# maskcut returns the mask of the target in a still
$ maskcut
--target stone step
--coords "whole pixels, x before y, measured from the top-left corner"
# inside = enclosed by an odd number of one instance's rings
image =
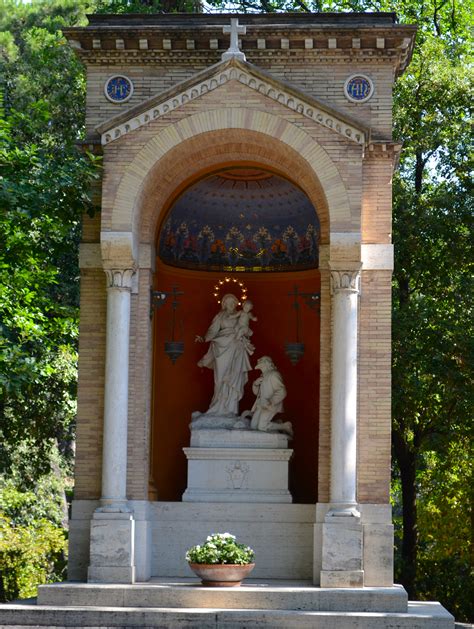
[[[403,587],[396,585],[391,587],[343,588],[321,588],[313,586],[308,582],[282,581],[253,581],[248,578],[241,587],[223,587],[215,588],[203,587],[197,579],[177,579],[173,581],[162,579],[154,579],[150,582],[130,585],[119,584],[63,583],[41,586],[38,595],[38,602],[41,606],[48,605],[58,606],[71,605],[77,606],[170,608],[276,610],[367,612],[393,612],[402,613],[407,611],[407,594]]]
[[[26,604],[12,604],[0,605],[0,629],[24,629],[33,627],[40,627],[77,629],[85,627],[89,629],[144,627],[166,629],[248,629],[252,627],[266,627],[275,629],[454,629],[454,619],[439,603],[416,602],[408,604],[408,613],[347,612],[276,610],[184,609],[88,607],[81,606],[69,607],[45,606]]]

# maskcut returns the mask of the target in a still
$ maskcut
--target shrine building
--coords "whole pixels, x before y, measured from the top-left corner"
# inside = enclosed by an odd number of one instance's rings
[[[393,586],[393,530],[390,505],[391,349],[391,275],[394,263],[391,236],[392,177],[400,147],[392,139],[392,84],[410,62],[416,27],[398,24],[394,13],[242,15],[232,21],[230,15],[92,15],[88,27],[67,30],[68,40],[87,68],[86,148],[103,156],[102,181],[96,192],[102,209],[93,218],[85,217],[80,255],[81,293],[76,468],[70,532],[69,579],[82,581],[124,583],[144,582],[153,577],[190,577],[185,550],[213,532],[231,531],[256,550],[255,578],[303,579],[327,587]],[[204,347],[195,341],[220,309],[220,297],[229,292],[254,304],[252,368],[261,355],[271,355],[287,387],[283,417],[293,424],[285,492],[252,484],[252,463],[244,453],[232,452],[232,469],[215,496],[200,489],[187,501],[188,473],[191,414],[208,408],[213,388],[212,371],[197,366]],[[251,371],[239,410],[252,408],[251,383],[259,374]],[[242,475],[257,489],[246,501]],[[241,485],[229,482],[240,475]]]
[[[87,69],[86,150],[102,157],[101,179],[93,190],[100,212],[84,218],[80,254],[81,284],[78,404],[74,500],[70,519],[68,582],[39,587],[37,606],[4,608],[2,622],[14,625],[212,627],[434,627],[452,629],[453,617],[437,603],[409,603],[404,588],[393,584],[393,528],[390,502],[391,452],[391,277],[394,263],[391,236],[392,179],[401,146],[392,140],[392,89],[411,60],[416,26],[399,24],[394,13],[340,14],[230,14],[90,15],[88,26],[65,30],[67,39]],[[202,588],[185,559],[186,551],[213,533],[230,532],[255,551],[255,569],[242,588]]]
[[[427,627],[454,628],[453,618],[436,603],[408,604],[405,590],[393,582],[393,529],[390,499],[391,459],[391,373],[392,179],[401,147],[392,138],[392,90],[412,58],[416,26],[399,24],[394,13],[155,14],[91,15],[87,26],[65,30],[69,43],[87,68],[86,149],[102,157],[101,179],[93,191],[100,211],[84,218],[80,255],[81,283],[78,402],[74,500],[70,519],[68,583],[39,587],[38,604],[44,615],[27,622],[28,610],[12,610],[12,624],[112,626],[215,627]],[[255,550],[255,566],[248,587],[205,589],[192,575],[185,552],[211,534],[229,532]],[[272,413],[263,391],[266,369],[272,372],[277,393]],[[67,620],[59,608],[76,607]]]

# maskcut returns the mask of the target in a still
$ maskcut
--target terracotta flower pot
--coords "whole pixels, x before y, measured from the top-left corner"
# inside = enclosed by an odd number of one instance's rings
[[[225,587],[240,586],[243,579],[247,577],[253,569],[255,565],[254,563],[241,565],[235,564],[201,564],[189,562],[189,566],[193,571],[201,580],[203,585],[213,587]]]

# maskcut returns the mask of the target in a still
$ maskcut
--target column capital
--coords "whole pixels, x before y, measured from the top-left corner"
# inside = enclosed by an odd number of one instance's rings
[[[132,279],[135,272],[135,268],[130,268],[126,269],[104,269],[106,275],[107,281],[107,288],[115,288],[124,290],[131,291],[132,285]]]
[[[339,270],[331,269],[331,292],[332,294],[340,292],[359,293],[360,291],[360,268],[355,270]]]

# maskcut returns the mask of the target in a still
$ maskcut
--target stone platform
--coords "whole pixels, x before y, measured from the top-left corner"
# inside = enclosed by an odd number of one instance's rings
[[[306,611],[386,612],[403,613],[407,611],[407,594],[403,587],[399,586],[376,588],[321,588],[313,586],[307,581],[246,580],[241,587],[206,588],[201,585],[199,579],[154,579],[146,583],[137,583],[133,585],[66,583],[40,586],[37,603],[42,606],[59,606],[72,605],[84,607],[122,607],[131,608],[142,607],[198,609],[295,610]]]
[[[131,585],[102,585],[75,583],[58,584],[40,587],[38,603],[0,605],[0,628],[43,627],[159,627],[173,629],[242,629],[256,626],[277,629],[423,629],[454,629],[454,618],[438,603],[407,603],[405,590],[398,585],[390,588],[328,589],[313,587],[308,582],[248,581],[241,588],[203,588],[196,579],[182,579],[170,580],[154,579],[147,583]]]
[[[292,503],[292,498],[288,488],[288,464],[293,452],[288,446],[288,436],[274,432],[262,432],[254,430],[217,428],[213,429],[191,429],[191,447],[183,448],[188,464],[188,477],[187,488],[182,497],[183,502],[222,502],[271,503]]]

